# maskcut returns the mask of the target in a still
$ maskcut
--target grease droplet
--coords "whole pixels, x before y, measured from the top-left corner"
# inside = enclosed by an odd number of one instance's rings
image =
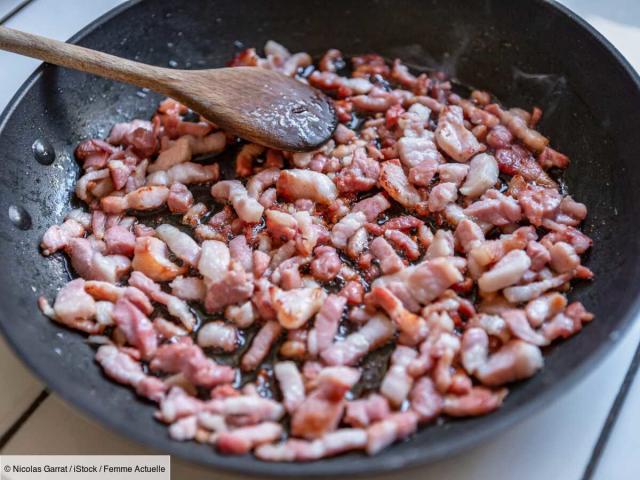
[[[54,148],[47,140],[37,139],[32,146],[32,150],[35,158],[40,164],[45,165],[51,165],[55,161],[56,155]]]
[[[24,208],[19,206],[11,205],[8,210],[9,218],[14,225],[18,228],[22,230],[29,230],[32,226],[32,220],[28,212]]]

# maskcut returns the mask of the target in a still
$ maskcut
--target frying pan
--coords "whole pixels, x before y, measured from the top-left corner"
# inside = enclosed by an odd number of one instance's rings
[[[462,83],[491,91],[506,105],[528,108],[538,104],[545,112],[540,128],[556,148],[569,155],[573,162],[564,179],[571,193],[590,208],[585,230],[595,241],[586,264],[597,274],[594,283],[577,286],[570,295],[596,313],[596,319],[574,338],[548,349],[545,356],[546,367],[532,379],[514,385],[501,410],[483,417],[447,421],[422,428],[411,440],[394,445],[373,458],[355,453],[305,464],[267,464],[250,457],[219,456],[210,446],[170,441],[164,426],[152,419],[153,406],[105,378],[93,360],[93,350],[76,334],[49,321],[37,309],[36,298],[43,294],[51,299],[69,277],[62,257],[43,258],[37,246],[47,226],[60,222],[73,201],[73,184],[79,172],[72,151],[79,140],[106,135],[112,123],[151,116],[160,98],[138,89],[47,65],[38,69],[17,93],[0,119],[0,327],[17,353],[50,388],[84,412],[126,436],[164,452],[224,470],[271,476],[332,475],[378,473],[434,461],[487,439],[553,400],[594,367],[626,330],[638,308],[640,284],[640,230],[637,219],[640,202],[640,168],[636,121],[640,110],[640,81],[631,68],[612,46],[583,21],[563,7],[548,1],[517,2],[517,8],[508,0],[465,1],[461,0],[343,0],[339,2],[280,0],[266,5],[262,0],[192,0],[188,2],[157,0],[124,4],[90,25],[71,40],[81,45],[157,65],[176,65],[181,68],[220,67],[243,46],[260,46],[272,38],[293,49],[318,54],[333,46],[348,54],[378,52],[391,58],[398,56],[416,68],[442,68]],[[51,143],[57,155],[52,165],[37,163],[31,148],[37,139]]]

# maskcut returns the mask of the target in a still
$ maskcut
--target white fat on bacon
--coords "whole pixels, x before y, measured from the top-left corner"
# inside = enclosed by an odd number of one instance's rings
[[[249,196],[245,187],[238,180],[224,180],[216,183],[211,189],[211,194],[217,201],[227,201],[231,203],[238,216],[244,221],[250,223],[258,223],[260,220],[264,211],[264,207],[258,203],[256,199]]]
[[[355,332],[350,334],[343,340],[336,341],[324,350],[320,352],[321,357],[328,365],[354,365],[369,352],[386,343],[392,337],[395,332],[395,328],[391,321],[385,316],[381,314],[376,314],[369,319],[360,329]]]
[[[322,204],[329,204],[337,198],[337,189],[335,185],[329,177],[323,174],[309,170],[295,169],[281,171],[276,183],[277,194],[288,200],[309,199]]]

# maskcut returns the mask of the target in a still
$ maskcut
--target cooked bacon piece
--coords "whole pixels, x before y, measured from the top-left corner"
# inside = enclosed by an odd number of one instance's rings
[[[113,145],[118,145],[129,146],[133,148],[134,152],[144,158],[150,157],[158,148],[158,141],[154,127],[151,122],[137,119],[129,123],[118,123],[114,125],[106,141]]]
[[[495,391],[482,387],[473,387],[470,392],[462,396],[448,395],[444,397],[443,413],[454,417],[475,416],[487,414],[495,410],[501,406],[503,400],[507,393],[506,389],[502,389]]]
[[[238,180],[224,180],[216,183],[211,189],[211,195],[217,200],[223,200],[228,201],[232,204],[235,211],[242,220],[248,223],[258,223],[262,216],[264,209],[255,199],[249,196],[244,186]]]
[[[277,444],[264,444],[255,449],[255,455],[260,459],[266,461],[290,462],[295,461],[310,461],[333,456],[352,450],[363,450],[367,443],[367,432],[361,429],[353,429],[343,428],[325,434],[321,437],[312,441],[308,441],[292,438],[283,443]]]
[[[338,329],[339,323],[342,317],[343,311],[347,301],[344,297],[332,294],[329,294],[322,305],[316,316],[313,329],[309,332],[308,339],[308,349],[311,354],[315,356],[327,349],[332,343]]]
[[[193,440],[195,438],[198,431],[198,424],[196,416],[189,416],[176,421],[168,427],[169,436],[174,440],[181,441]]]
[[[521,219],[522,213],[519,204],[512,198],[504,195],[498,191],[491,189],[486,192],[479,200],[473,203],[464,210],[464,214],[474,218],[480,221],[489,223],[496,226],[503,226],[517,222]]]
[[[581,330],[583,323],[593,320],[593,314],[589,313],[580,302],[574,302],[566,308],[564,312],[556,315],[549,321],[543,324],[541,328],[542,333],[550,342],[560,337],[566,338],[576,333]]]
[[[96,303],[93,298],[85,292],[85,281],[82,279],[75,279],[68,283],[58,292],[53,308],[49,304],[45,297],[40,297],[38,303],[42,312],[53,320],[69,327],[83,331],[90,334],[95,334],[100,332],[105,326],[94,321],[97,311]]]
[[[473,125],[484,125],[489,128],[496,127],[499,123],[499,119],[494,115],[478,107],[472,102],[461,97],[455,94],[451,94],[449,97],[449,101],[455,105],[458,105],[462,108],[465,115]]]
[[[85,228],[74,219],[68,219],[60,225],[54,225],[48,228],[44,235],[40,244],[43,255],[47,256],[52,254],[67,247],[72,238],[78,238],[83,236],[85,232]]]
[[[586,217],[587,213],[587,209],[585,205],[579,202],[576,202],[571,196],[567,195],[562,200],[559,207],[559,211],[553,220],[559,224],[566,225],[575,227],[581,223]]]
[[[387,399],[379,394],[375,393],[364,398],[347,402],[345,414],[343,421],[351,426],[361,428],[366,427],[373,423],[387,418],[391,413]]]
[[[538,297],[548,290],[559,287],[570,280],[571,276],[568,274],[562,274],[560,275],[524,285],[518,286],[514,286],[506,288],[503,293],[508,301],[515,304],[529,301]]]
[[[344,60],[340,51],[336,49],[329,49],[322,57],[319,63],[319,70],[326,72],[335,72],[344,66]]]
[[[357,133],[347,127],[343,124],[339,123],[335,130],[333,138],[339,144],[348,144],[357,138]]]
[[[383,287],[375,287],[365,296],[365,300],[370,304],[381,307],[404,334],[414,342],[418,342],[423,339],[426,334],[427,327],[424,319],[408,310],[404,307],[403,302],[388,289]]]
[[[488,360],[476,370],[476,377],[484,384],[490,386],[498,386],[510,382],[530,377],[538,371],[543,365],[543,359],[539,348],[521,340],[511,340],[495,353],[489,356]],[[445,401],[445,413],[446,411],[446,399]]]
[[[545,188],[532,185],[528,185],[518,193],[518,200],[523,210],[524,214],[531,223],[536,226],[541,226],[544,218],[554,218],[562,200],[562,197],[558,191],[552,188]]]
[[[308,170],[294,169],[290,169],[281,172],[276,183],[276,187],[278,195],[288,200],[309,199],[322,204],[329,204],[337,199],[337,188],[330,178],[324,174]]]
[[[254,291],[253,275],[243,268],[241,264],[233,260],[231,260],[221,278],[214,280],[210,278],[205,278],[205,283],[207,290],[205,297],[205,309],[210,313],[218,311],[229,305],[241,303],[251,298]]]
[[[152,279],[158,281],[170,281],[179,275],[185,273],[186,269],[175,264],[169,259],[167,246],[163,241],[153,237],[137,237],[135,245],[135,249],[132,264],[133,269],[141,272]]]
[[[407,285],[414,298],[421,303],[427,304],[437,298],[450,286],[463,280],[462,275],[449,259],[440,257],[423,262],[418,265],[408,273]]]
[[[202,347],[211,347],[221,349],[227,352],[233,352],[238,346],[238,332],[234,326],[220,321],[214,321],[205,324],[198,330],[197,341],[198,345]]]
[[[186,185],[216,181],[219,177],[219,168],[218,164],[208,165],[203,165],[196,163],[186,162],[170,167],[169,169],[155,172],[149,175],[146,181],[147,185],[162,185],[169,186],[175,183],[181,183]]]
[[[292,416],[291,425],[291,434],[307,439],[316,439],[337,428],[343,413],[345,404],[344,396],[360,378],[360,371],[347,367],[327,367],[320,371],[316,380],[316,386],[309,394]]]
[[[221,280],[227,271],[230,263],[230,251],[226,244],[220,241],[214,240],[207,240],[202,243],[201,248],[201,255],[198,264],[198,269],[203,276],[211,281]]]
[[[155,228],[157,235],[179,259],[193,266],[196,266],[200,257],[201,249],[199,245],[194,241],[192,237],[181,231],[172,225],[162,224]]]
[[[88,170],[89,168],[100,169],[105,167],[108,159],[113,154],[119,150],[103,140],[97,139],[88,139],[79,144],[74,151],[76,158],[82,162],[82,166],[84,170]]]
[[[230,240],[228,246],[231,259],[240,264],[248,272],[253,272],[253,252],[250,246],[248,245],[246,237],[243,235],[239,235]]]
[[[385,238],[381,237],[377,237],[370,243],[370,251],[379,261],[381,270],[385,274],[390,274],[395,273],[403,269],[405,266],[401,259],[390,244],[389,244]]]
[[[266,147],[256,144],[249,143],[244,145],[243,145],[236,157],[236,175],[239,177],[245,177],[251,175],[253,171],[253,163],[258,157],[264,153]]]
[[[157,160],[148,167],[148,173],[168,170],[170,168],[176,165],[190,161],[192,157],[191,146],[189,137],[185,136],[178,139],[168,148],[159,153]]]
[[[487,361],[489,349],[489,339],[488,334],[497,333],[491,329],[485,329],[471,325],[463,334],[461,345],[461,358],[462,364],[469,375],[475,374]],[[484,318],[490,318],[485,315]],[[481,322],[474,322],[479,324]]]
[[[439,183],[432,189],[429,195],[428,204],[429,211],[434,212],[439,212],[445,209],[448,204],[455,202],[458,196],[457,193],[457,187],[455,183],[449,183]]]
[[[567,156],[547,146],[538,156],[537,159],[538,163],[546,170],[551,168],[555,168],[566,169],[569,165],[570,161]]]
[[[154,371],[163,371],[169,373],[181,373],[194,385],[209,388],[219,384],[229,383],[233,381],[235,376],[234,369],[228,366],[218,365],[212,360],[206,357],[200,348],[192,343],[190,337],[182,337],[179,342],[159,346],[150,364],[150,368]]]
[[[233,394],[229,395],[224,395],[218,399],[213,394],[211,399],[206,405],[207,411],[224,416],[230,424],[244,419],[247,424],[254,424],[264,421],[277,421],[284,415],[285,411],[283,407],[280,403],[270,399],[261,397],[255,392],[242,395],[238,395],[236,391],[232,389]],[[228,385],[222,385],[216,388],[231,387]]]
[[[280,385],[280,389],[284,398],[283,403],[287,411],[292,414],[301,405],[305,398],[305,391],[303,379],[295,363],[290,361],[279,362],[274,365],[274,374]]]
[[[140,364],[128,355],[114,346],[110,345],[104,345],[99,347],[95,358],[104,370],[106,375],[120,383],[130,385],[135,389],[138,394],[151,400],[158,402],[163,398],[166,387],[164,383],[158,378],[145,375]]]
[[[411,209],[416,207],[420,203],[421,198],[414,186],[410,184],[398,160],[389,160],[381,164],[381,171],[378,181],[381,187],[396,201],[405,207]]]
[[[162,207],[166,202],[169,196],[169,189],[165,186],[145,186],[121,196],[106,196],[101,199],[100,204],[103,211],[110,214],[118,214],[130,210],[144,211]]]
[[[299,211],[294,214],[298,229],[295,239],[295,245],[300,255],[307,256],[311,255],[319,239],[319,233],[314,224],[311,215],[305,211]]]
[[[533,345],[540,346],[547,346],[550,342],[539,332],[534,330],[531,326],[524,311],[517,309],[510,309],[501,313],[502,319],[503,317],[513,336]]]
[[[136,236],[128,229],[119,225],[115,225],[105,230],[104,239],[106,246],[106,253],[111,254],[122,255],[129,257],[133,257],[136,241]]]
[[[348,335],[344,340],[334,342],[325,350],[320,352],[321,357],[328,365],[354,365],[369,352],[374,350],[385,343],[392,337],[395,332],[395,327],[385,315],[377,314],[373,316],[357,331]]]
[[[478,280],[478,284],[481,290],[485,292],[494,292],[510,286],[518,282],[531,265],[531,261],[525,252],[521,250],[513,250],[508,253],[489,271],[484,273]]]
[[[567,300],[565,296],[557,292],[553,292],[541,296],[530,301],[527,305],[525,309],[527,317],[531,326],[535,328],[540,326],[547,320],[556,315],[564,310],[567,304]]]
[[[68,247],[64,250],[70,257],[72,267],[78,275],[87,280],[100,280],[112,283],[116,282],[131,269],[131,262],[127,257],[120,255],[103,255],[104,244],[96,241],[84,238],[71,238]]]
[[[554,271],[558,273],[567,273],[575,270],[580,264],[580,258],[573,247],[567,243],[563,242],[559,242],[549,247],[550,260],[549,264]]]
[[[150,321],[143,312],[138,309],[135,305],[125,298],[121,298],[116,301],[113,311],[113,319],[118,327],[124,334],[128,343],[139,351],[143,359],[148,359],[153,356],[157,348],[157,340],[155,332]]]
[[[189,190],[184,184],[175,182],[169,189],[169,197],[167,197],[167,205],[172,213],[187,213],[193,205],[193,196]]]
[[[395,350],[391,357],[391,364],[384,377],[380,386],[380,393],[386,397],[392,406],[399,408],[406,399],[411,389],[413,383],[413,379],[407,372],[407,367],[417,356],[417,351],[412,348],[400,345]]]
[[[153,321],[153,326],[156,332],[162,340],[162,338],[169,340],[176,337],[180,337],[188,335],[189,332],[185,329],[177,325],[176,324],[161,317],[156,317]]]
[[[242,357],[241,364],[242,371],[250,371],[256,369],[264,359],[270,350],[272,345],[281,333],[282,329],[281,325],[277,322],[273,321],[267,321],[261,328],[252,340],[251,346]]]
[[[496,104],[491,104],[486,107],[486,111],[498,117],[501,123],[508,128],[510,132],[531,150],[537,152],[544,150],[544,149],[550,141],[538,132],[528,127],[527,122],[520,116],[510,111],[506,111],[502,109]]]
[[[356,192],[363,192],[372,189],[376,184],[380,171],[380,166],[379,162],[367,156],[364,148],[357,148],[352,156],[352,161],[350,165],[342,170],[336,175],[335,180],[336,186],[341,193]]]
[[[464,184],[460,189],[461,194],[472,198],[476,198],[482,195],[496,184],[499,174],[498,165],[494,157],[485,153],[481,153],[472,158],[469,164],[469,170]]]
[[[266,210],[265,214],[266,220],[266,226],[272,238],[279,239],[284,242],[291,240],[296,236],[298,227],[296,219],[291,214],[276,210]]]
[[[556,184],[540,166],[530,152],[517,144],[513,144],[508,148],[502,148],[497,150],[495,155],[499,168],[500,172],[513,176],[519,175],[528,182],[534,182],[541,186],[552,188],[557,188]]]
[[[474,222],[467,219],[463,219],[458,224],[455,231],[455,240],[464,253],[469,253],[472,249],[481,245],[485,240],[484,234],[481,228]]]
[[[487,135],[485,140],[488,146],[494,149],[498,149],[509,148],[513,140],[513,136],[511,132],[505,127],[501,125],[497,125],[490,130]]]
[[[362,112],[370,113],[385,112],[393,106],[400,103],[400,99],[391,92],[385,91],[375,87],[366,95],[358,95],[351,98],[351,102],[354,108]]]
[[[247,183],[247,192],[249,196],[255,199],[258,199],[266,189],[275,185],[280,175],[280,168],[267,168],[252,176]]]
[[[444,161],[442,156],[438,151],[432,139],[428,137],[402,137],[397,144],[398,154],[402,163],[409,171],[409,180],[414,184],[420,186],[428,186],[433,177],[438,170],[438,164]]]
[[[129,284],[141,290],[153,300],[166,306],[169,313],[179,319],[185,328],[190,332],[195,325],[196,321],[188,306],[184,301],[177,297],[164,292],[159,285],[140,271],[134,271],[129,280]]]
[[[366,215],[362,212],[352,212],[344,217],[337,223],[333,227],[331,233],[331,242],[336,248],[345,249],[351,236],[366,223]]]
[[[458,187],[462,184],[466,177],[468,173],[469,169],[469,165],[465,164],[451,163],[446,163],[438,165],[438,172],[439,178],[441,182],[445,182],[454,183]]]
[[[177,276],[170,284],[172,291],[172,295],[173,295],[183,300],[194,301],[204,301],[206,290],[205,284],[202,279],[195,277],[189,277]]]
[[[362,200],[354,204],[352,209],[352,213],[363,212],[368,222],[372,222],[383,212],[392,206],[382,193],[379,193],[375,195]]]
[[[436,232],[427,249],[425,257],[427,259],[431,259],[439,257],[450,257],[454,255],[454,236],[449,230],[439,229]]]
[[[309,287],[292,289],[287,291],[282,290],[276,287],[270,287],[271,302],[276,313],[278,321],[285,329],[296,329],[302,327],[321,307],[326,298],[326,294],[322,288]]]
[[[420,423],[424,423],[432,421],[441,413],[443,406],[443,398],[437,391],[434,386],[433,381],[427,375],[417,380],[413,386],[409,395],[410,405],[411,410],[416,414]]]
[[[553,231],[552,231],[543,237],[543,241],[548,241],[552,244],[561,241],[568,243],[575,249],[576,253],[581,254],[590,248],[592,244],[592,240],[582,232],[570,226],[556,225],[551,226]]]
[[[463,110],[458,106],[447,106],[440,113],[437,128],[435,132],[435,136],[438,147],[456,161],[461,162],[466,162],[474,155],[485,150],[485,146],[478,142],[476,138],[470,131],[465,128],[463,121]]]
[[[258,425],[243,427],[230,431],[221,432],[217,437],[216,441],[216,445],[219,451],[223,453],[239,455],[248,453],[257,446],[277,440],[282,435],[283,429],[279,423],[271,422],[264,422]]]
[[[417,260],[420,256],[420,251],[415,241],[407,235],[399,230],[387,229],[384,234],[385,238],[392,242],[397,249],[401,250],[405,257],[409,260]]]
[[[240,306],[228,306],[225,310],[225,318],[233,322],[240,328],[247,328],[256,320],[257,314],[252,304],[249,300]]]
[[[398,440],[406,438],[417,430],[418,416],[412,411],[406,411],[392,414],[385,419],[375,423],[367,429],[367,436],[368,438],[366,450],[369,455],[374,455],[387,446]]]

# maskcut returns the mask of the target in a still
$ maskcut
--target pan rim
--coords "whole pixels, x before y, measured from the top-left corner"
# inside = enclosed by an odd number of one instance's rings
[[[615,335],[608,335],[597,348],[588,355],[585,361],[546,390],[528,400],[503,416],[498,417],[485,428],[472,430],[446,444],[435,444],[426,451],[416,448],[404,452],[393,461],[383,456],[368,457],[361,461],[341,465],[319,461],[307,463],[274,463],[258,461],[247,461],[247,457],[222,456],[213,452],[210,457],[204,458],[194,450],[176,453],[171,447],[165,453],[185,461],[225,472],[266,477],[291,477],[305,475],[314,477],[381,474],[427,465],[462,452],[522,421],[530,415],[541,410],[544,405],[550,405],[565,392],[577,385],[594,366],[598,365],[629,330],[640,309],[640,294],[624,315]],[[159,442],[147,431],[131,431],[124,420],[120,420],[99,407],[87,396],[83,397],[71,393],[64,381],[37,365],[25,350],[21,349],[8,328],[0,321],[0,330],[12,350],[47,387],[73,406],[85,417],[93,420],[122,436],[159,453]],[[576,24],[587,34],[594,38],[617,62],[640,92],[640,77],[624,56],[598,31],[570,9],[552,0],[536,0],[537,7],[550,7]],[[19,88],[0,115],[0,136],[17,107],[43,73],[47,64],[41,64]],[[117,17],[143,0],[129,0],[102,15],[72,36],[67,42],[77,43],[98,28]],[[635,262],[640,268],[640,259]],[[6,312],[0,311],[3,318]]]

